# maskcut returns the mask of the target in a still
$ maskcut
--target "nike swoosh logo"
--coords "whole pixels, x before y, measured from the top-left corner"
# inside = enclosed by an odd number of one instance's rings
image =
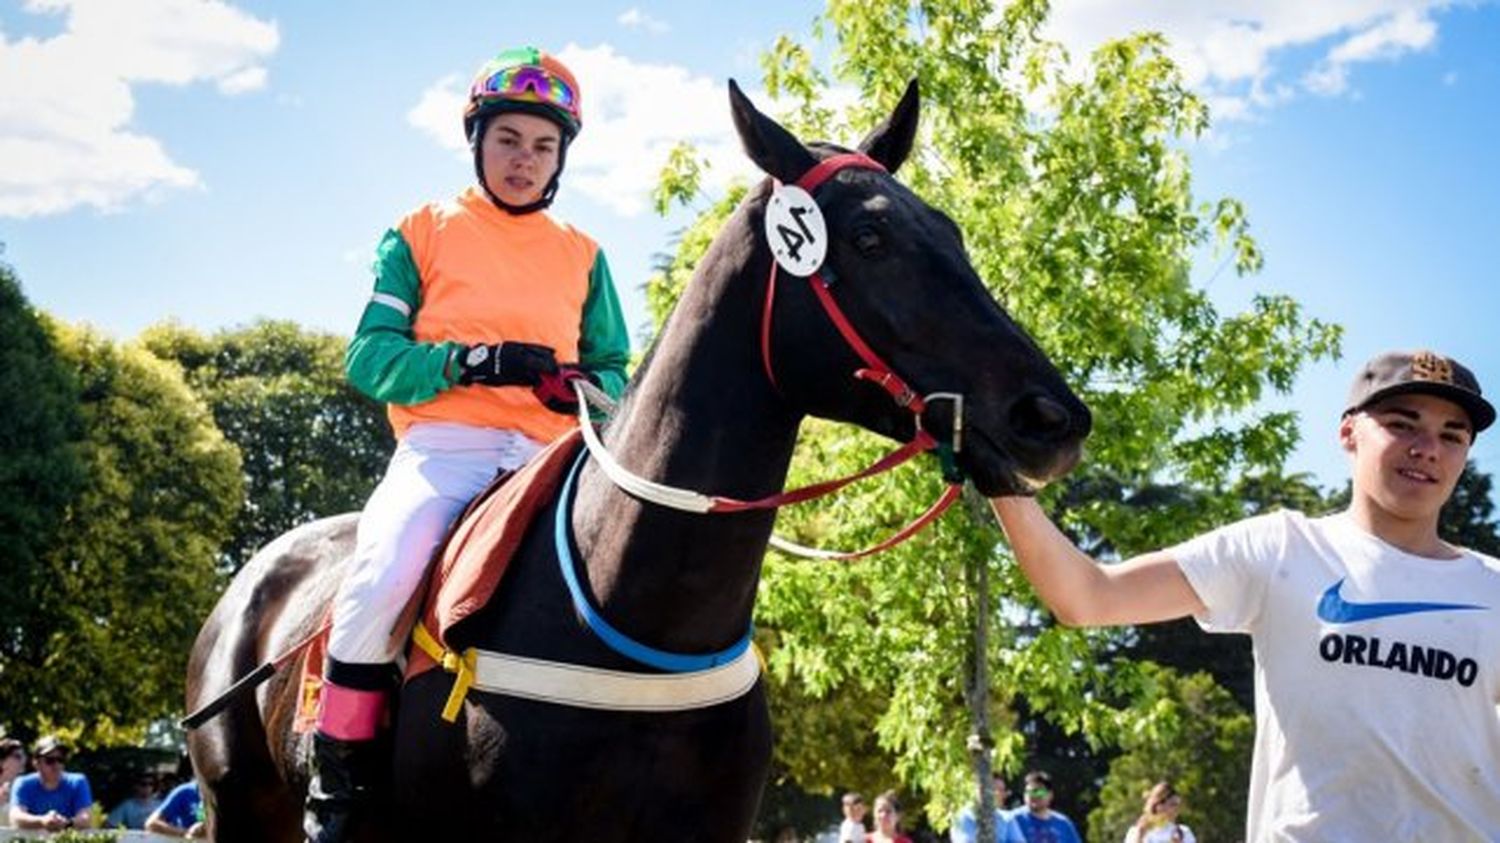
[[[1361,603],[1346,601],[1340,594],[1344,579],[1341,578],[1323,593],[1317,607],[1317,616],[1325,622],[1339,624],[1352,623],[1399,615],[1441,611],[1482,610],[1489,607],[1469,604],[1422,602],[1395,602]]]

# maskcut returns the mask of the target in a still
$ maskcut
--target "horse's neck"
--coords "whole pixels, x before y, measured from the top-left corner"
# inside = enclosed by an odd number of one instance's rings
[[[646,370],[640,373],[605,438],[610,450],[629,471],[663,484],[731,497],[760,498],[782,489],[800,420],[779,398],[760,367],[758,329],[766,262],[752,259],[754,242],[741,218],[714,245],[662,334]],[[685,513],[637,500],[617,488],[590,462],[581,476],[573,517],[576,540],[586,563],[593,592],[608,619],[641,642],[662,649],[697,653],[728,645],[745,632],[775,511],[727,515]]]

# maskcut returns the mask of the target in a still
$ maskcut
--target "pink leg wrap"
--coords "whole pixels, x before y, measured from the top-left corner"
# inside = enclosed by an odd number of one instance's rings
[[[355,690],[339,686],[325,680],[321,688],[320,705],[317,728],[326,736],[345,741],[360,741],[374,739],[381,723],[388,700],[388,692]]]

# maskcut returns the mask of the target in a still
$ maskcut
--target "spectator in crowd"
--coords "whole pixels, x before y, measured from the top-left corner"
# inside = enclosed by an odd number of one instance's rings
[[[901,808],[896,792],[889,790],[880,794],[875,801],[875,830],[866,838],[873,843],[912,843],[911,839],[900,831]]]
[[[1021,830],[1025,843],[1082,843],[1074,825],[1067,816],[1051,809],[1053,794],[1051,776],[1043,770],[1034,770],[1026,774],[1024,795],[1026,803],[1025,809],[1015,812],[1014,820]]]
[[[70,751],[57,737],[48,735],[39,739],[33,750],[33,763],[37,772],[20,777],[13,785],[10,818],[15,828],[54,831],[70,828],[91,827],[93,798],[88,780],[84,775],[66,772],[65,765]]]
[[[1127,833],[1124,843],[1197,843],[1190,827],[1177,822],[1183,800],[1169,781],[1160,781],[1145,793],[1142,815]]]
[[[2,738],[0,742],[0,827],[9,826],[9,807],[11,800],[12,785],[25,768],[26,754],[24,746],[20,741],[13,738]]]
[[[143,830],[148,817],[155,811],[161,801],[156,789],[156,777],[148,772],[143,772],[133,781],[131,795],[120,802],[107,816],[105,826],[109,828],[122,828],[132,830]]]
[[[994,826],[996,834],[995,839],[1001,843],[1026,843],[1019,828],[1012,816],[1012,811],[1007,810],[1008,788],[1002,775],[997,772],[992,774],[992,784],[994,795]],[[978,809],[976,805],[969,805],[959,813],[950,829],[950,840],[954,843],[976,843],[979,839]]]
[[[853,792],[843,794],[841,805],[844,818],[839,828],[838,843],[865,843],[867,835],[864,820],[867,810],[861,794]]]
[[[172,790],[165,800],[146,821],[145,829],[153,833],[170,837],[189,838],[204,838],[207,834],[201,797],[196,781],[191,779]]]

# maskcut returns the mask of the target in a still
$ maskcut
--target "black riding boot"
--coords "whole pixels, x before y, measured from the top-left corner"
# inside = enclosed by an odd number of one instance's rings
[[[369,814],[378,784],[384,776],[390,741],[375,739],[397,679],[393,664],[348,664],[329,658],[326,667],[318,729],[313,739],[313,774],[307,791],[303,826],[309,843],[341,843],[351,838],[354,826]]]
[[[310,843],[340,843],[349,839],[353,822],[372,803],[374,783],[379,775],[374,740],[346,741],[329,737],[319,732],[314,735],[314,773],[309,785],[305,804],[304,831]]]

